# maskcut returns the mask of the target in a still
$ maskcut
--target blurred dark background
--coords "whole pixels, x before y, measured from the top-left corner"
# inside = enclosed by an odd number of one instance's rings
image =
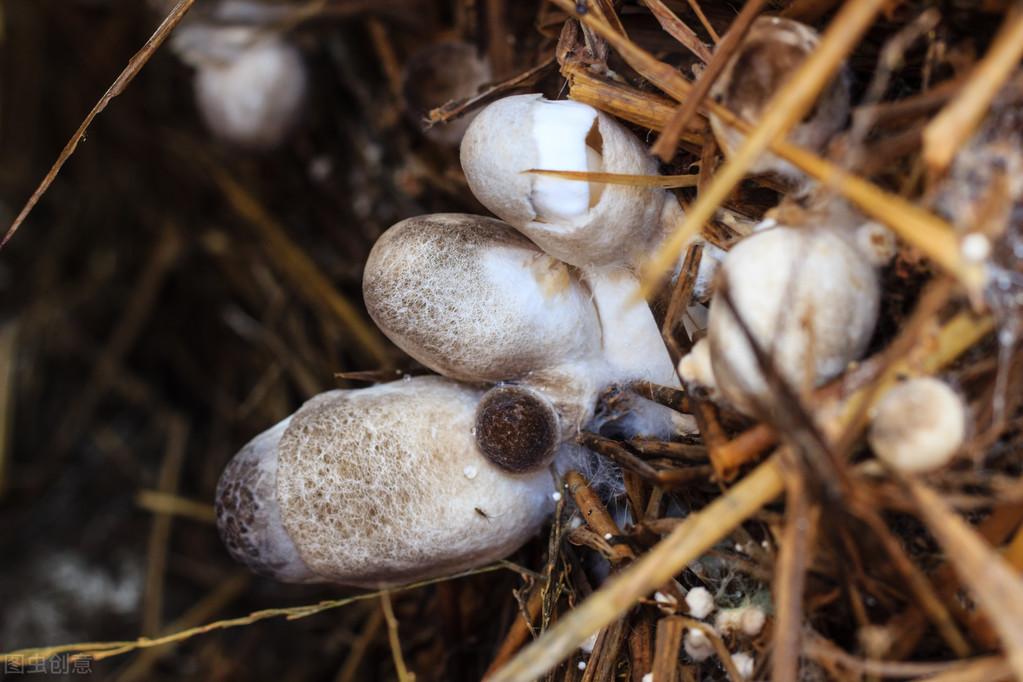
[[[192,71],[165,45],[96,122],[0,261],[0,651],[80,641],[133,639],[272,607],[301,605],[346,594],[341,588],[288,586],[249,575],[226,556],[211,520],[213,492],[219,472],[239,447],[320,390],[354,384],[333,378],[339,372],[414,369],[373,327],[363,311],[360,282],[363,263],[376,236],[400,218],[432,211],[479,210],[460,177],[456,145],[421,130],[422,107],[447,100],[450,74],[430,61],[431,46],[467,42],[488,60],[486,20],[470,2],[331,2],[313,4],[316,11],[293,22],[286,38],[300,48],[309,71],[309,98],[292,135],[278,149],[253,153],[216,140],[204,127],[192,103]],[[88,111],[154,30],[162,17],[142,0],[10,0],[0,4],[0,222],[5,230]],[[98,679],[389,679],[395,675],[377,600],[297,621],[271,620],[148,652],[91,663]],[[395,598],[409,665],[424,679],[477,679],[516,606],[509,598],[498,608],[477,608],[490,593],[508,595],[518,579],[511,573],[473,578]],[[532,29],[541,2],[525,2],[506,10],[505,21],[522,25],[526,43],[501,47],[502,77],[534,65],[551,42]]]

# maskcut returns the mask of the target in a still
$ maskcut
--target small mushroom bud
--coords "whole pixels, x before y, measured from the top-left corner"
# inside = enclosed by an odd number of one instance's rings
[[[715,610],[715,601],[713,596],[705,587],[697,587],[692,589],[686,594],[685,601],[689,615],[694,618],[701,620],[709,616]]]
[[[718,613],[715,619],[715,629],[722,634],[742,634],[748,637],[755,637],[759,635],[766,623],[766,615],[761,608],[751,605],[736,608],[723,610]]]
[[[434,577],[484,564],[508,555],[537,531],[552,508],[553,479],[547,471],[513,475],[489,462],[478,450],[472,433],[481,392],[439,377],[420,377],[358,390],[331,391],[312,398],[289,419],[247,445],[227,467],[218,486],[218,525],[233,555],[251,567],[284,581],[330,582],[367,587],[379,587]]]
[[[173,47],[182,59],[196,68],[194,87],[197,105],[205,123],[214,134],[228,142],[245,148],[260,150],[270,149],[281,142],[296,122],[305,99],[308,79],[305,66],[297,48],[275,35],[268,35],[258,27],[238,25],[226,27],[192,23],[175,36]]]
[[[744,680],[748,680],[752,679],[755,669],[755,655],[751,653],[740,652],[732,655],[732,662],[740,676]]]
[[[534,471],[547,465],[553,458],[561,437],[559,417],[549,401],[533,389],[523,386],[499,386],[487,391],[480,403],[476,417],[476,441],[482,453],[492,462],[506,470],[515,473]]]
[[[503,98],[487,106],[470,125],[461,144],[461,161],[470,189],[479,201],[501,219],[514,226],[552,256],[575,266],[633,265],[636,259],[661,237],[661,217],[666,195],[665,190],[555,178],[526,172],[532,170],[551,170],[652,175],[657,173],[657,162],[649,155],[644,145],[617,121],[587,105],[567,100],[549,101],[537,93]]]
[[[853,230],[854,238],[857,245],[870,263],[878,267],[883,267],[889,264],[895,257],[898,251],[898,244],[895,236],[890,229],[879,223],[871,221],[859,225]]]
[[[690,628],[685,631],[683,642],[683,647],[686,654],[692,659],[697,662],[701,662],[713,656],[715,652],[713,644],[704,632],[697,628]]]
[[[755,19],[743,41],[709,92],[713,98],[739,117],[752,124],[757,122],[774,96],[799,65],[819,45],[819,35],[813,28],[792,20],[766,16]],[[843,71],[820,95],[814,107],[804,120],[792,129],[788,139],[796,144],[817,151],[822,151],[833,135],[842,128],[849,114],[849,84],[847,74]],[[797,168],[770,153],[765,153],[750,170],[753,174],[775,173],[791,181],[803,182],[806,178]],[[712,114],[710,120],[716,139],[725,153],[731,155],[742,143],[745,136]]]
[[[840,373],[867,348],[878,314],[880,294],[877,273],[851,241],[834,229],[777,227],[754,233],[729,250],[721,271],[723,285],[737,313],[782,379],[796,391],[810,390]],[[741,411],[755,416],[772,405],[772,390],[742,329],[719,288],[711,304],[708,333],[713,380],[723,397]],[[700,368],[699,358],[694,358],[693,368]]]
[[[904,472],[916,473],[935,470],[947,464],[963,444],[966,433],[967,410],[960,396],[944,382],[930,377],[921,377],[902,382],[889,390],[875,407],[867,440],[877,456],[892,467]]]

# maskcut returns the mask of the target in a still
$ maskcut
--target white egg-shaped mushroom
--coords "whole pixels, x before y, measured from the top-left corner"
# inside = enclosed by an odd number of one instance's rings
[[[729,298],[749,332],[788,386],[801,394],[838,375],[867,349],[878,315],[880,292],[877,272],[855,245],[841,232],[820,228],[798,228],[779,226],[750,235],[729,251],[721,269],[721,284],[712,301],[709,318],[708,339],[713,380],[719,393],[739,410],[754,415],[770,410],[775,397],[744,331],[727,303]],[[696,357],[693,374],[704,374]]]
[[[435,577],[476,567],[501,558],[518,548],[538,530],[553,507],[554,482],[548,470],[513,475],[488,461],[477,448],[473,431],[481,391],[438,377],[420,377],[357,390],[329,391],[308,401],[288,421],[253,441],[262,443],[260,461],[276,459],[275,486],[266,483],[272,476],[263,476],[258,484],[250,483],[247,447],[226,470],[219,486],[221,519],[269,519],[273,522],[247,523],[246,543],[231,551],[238,559],[281,580],[320,581],[375,588]],[[278,570],[264,559],[280,555],[289,557],[288,570]],[[228,543],[239,534],[221,520],[221,531]]]
[[[799,65],[819,44],[821,36],[812,28],[795,20],[763,16],[754,21],[743,40],[712,87],[710,93],[713,98],[742,119],[752,124],[757,123],[774,96]],[[789,132],[788,140],[812,150],[821,151],[845,123],[850,109],[849,79],[844,70],[823,91],[809,114]],[[773,173],[796,182],[805,182],[805,176],[791,164],[770,153],[764,153],[749,171],[754,174]],[[719,117],[712,114],[710,120],[716,139],[726,155],[730,155],[742,145],[744,134],[728,125]]]
[[[479,201],[500,218],[524,233],[548,254],[575,266],[634,265],[637,258],[661,238],[661,218],[667,192],[661,189],[572,180],[529,173],[530,169],[646,175],[657,174],[657,164],[644,145],[629,131],[612,118],[587,105],[567,100],[550,101],[536,93],[502,98],[482,110],[469,127],[461,144],[461,162],[470,188]]]
[[[215,135],[228,142],[248,149],[263,150],[277,146],[292,129],[299,118],[307,94],[308,80],[306,68],[299,50],[280,36],[252,26],[216,26],[203,24],[185,26],[173,42],[175,50],[183,60],[195,67],[194,88],[198,108],[206,125]]]
[[[363,280],[363,293],[368,312],[380,329],[397,345],[422,364],[447,377],[470,382],[514,381],[536,371],[599,355],[601,343],[600,322],[590,296],[570,267],[546,254],[510,226],[492,218],[462,214],[433,214],[406,219],[389,228],[376,242],[366,263]]]
[[[961,447],[965,439],[967,427],[967,409],[960,395],[943,381],[930,377],[920,377],[901,382],[886,392],[874,409],[868,435],[868,442],[877,456],[892,467],[903,472],[917,473],[935,470],[947,464]]]

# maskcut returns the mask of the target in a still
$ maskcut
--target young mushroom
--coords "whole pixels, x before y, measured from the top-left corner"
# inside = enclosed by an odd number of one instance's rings
[[[483,109],[468,128],[461,145],[461,162],[469,187],[479,201],[501,219],[518,229],[547,253],[571,265],[586,267],[633,265],[636,259],[660,239],[662,212],[667,194],[664,189],[589,182],[528,173],[532,170],[549,170],[644,175],[657,174],[657,164],[644,145],[615,119],[587,105],[569,100],[550,101],[536,93],[502,98]]]
[[[198,108],[207,127],[221,139],[241,147],[257,150],[269,149],[278,145],[291,130],[299,117],[306,96],[308,76],[299,50],[279,36],[262,27],[238,24],[225,26],[201,23],[194,23],[182,27],[174,36],[172,46],[183,61],[195,67],[194,88]]]
[[[394,585],[467,569],[507,556],[535,533],[552,510],[553,476],[546,470],[514,475],[491,463],[476,447],[473,431],[481,391],[440,377],[418,377],[356,390],[334,390],[312,398],[292,416],[248,443],[226,468],[218,484],[216,503],[218,529],[232,556],[256,572],[287,582],[330,582],[366,587]]]
[[[845,234],[833,229],[778,226],[755,233],[731,248],[723,264],[719,284],[710,309],[707,346],[697,348],[679,364],[684,378],[701,383],[714,381],[709,387],[741,411],[754,416],[771,410],[773,390],[748,339],[747,332],[765,354],[782,380],[799,393],[817,386],[840,373],[867,348],[878,314],[880,295],[878,276],[871,264]]]
[[[710,94],[718,102],[745,121],[755,124],[779,89],[806,57],[820,42],[819,34],[812,28],[799,22],[783,18],[762,16],[753,22],[742,42],[711,89]],[[790,131],[789,140],[798,145],[820,152],[844,125],[849,114],[850,100],[848,75],[843,71],[821,94],[808,116]],[[749,171],[754,174],[773,173],[791,182],[802,185],[806,177],[792,165],[772,154],[766,152]],[[717,141],[726,154],[732,154],[742,143],[745,136],[712,113],[710,120]]]
[[[639,379],[674,385],[674,370],[649,309],[627,298],[633,290],[631,273],[611,273],[589,288],[574,269],[540,250],[510,226],[495,219],[462,214],[437,214],[406,219],[391,227],[376,243],[366,264],[363,283],[364,298],[371,317],[392,341],[420,363],[452,379],[481,384],[501,383],[484,398],[480,414],[494,417],[476,428],[480,447],[492,460],[512,470],[541,467],[550,461],[558,443],[572,436],[593,417],[599,391],[612,384]],[[523,450],[524,429],[543,436]],[[523,460],[524,451],[534,454]]]
[[[909,473],[927,472],[940,468],[949,462],[963,444],[966,434],[967,410],[960,396],[943,381],[930,377],[922,377],[907,380],[893,387],[883,396],[874,409],[868,435],[868,443],[879,458],[897,470]]]

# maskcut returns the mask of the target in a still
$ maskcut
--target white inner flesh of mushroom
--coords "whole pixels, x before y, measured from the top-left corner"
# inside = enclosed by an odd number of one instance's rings
[[[585,172],[603,172],[603,160],[600,152],[588,144],[588,138],[596,124],[597,111],[587,105],[566,100],[553,101],[538,101],[532,108],[532,132],[537,151],[537,169]],[[599,199],[603,186],[597,183],[536,175],[533,182],[532,203],[538,220],[547,223],[571,222],[585,215]]]

